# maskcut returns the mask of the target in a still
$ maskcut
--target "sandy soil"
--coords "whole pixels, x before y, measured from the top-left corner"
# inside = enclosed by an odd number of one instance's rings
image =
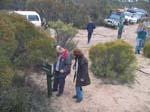
[[[83,88],[84,90],[84,98],[83,102],[77,104],[72,98],[72,97],[75,93],[73,79],[73,70],[72,73],[67,77],[66,81],[66,85],[64,93],[65,94],[61,97],[55,97],[56,93],[54,93],[52,98],[51,99],[52,102],[51,105],[56,111],[57,112],[150,112],[150,75],[142,73],[138,71],[136,71],[136,82],[132,86],[124,85],[117,85],[103,84],[101,79],[96,79],[90,72],[90,76],[92,81],[91,85]],[[87,45],[87,32],[84,30],[79,30],[79,32],[76,36],[74,40],[78,42],[78,48],[81,48],[88,57],[88,49],[93,45],[100,42],[104,42],[114,40],[116,39],[117,31],[117,30],[110,29],[110,28],[98,27],[95,31],[90,45]],[[132,26],[127,26],[125,27],[125,31],[123,34],[123,39],[129,42],[134,47],[136,42],[135,37],[136,39],[136,33],[135,33],[137,26],[138,25],[134,25]],[[150,74],[150,60],[145,58],[141,55],[137,55],[138,61],[138,68],[141,70]],[[32,76],[35,80],[40,79],[40,80],[36,82],[42,89],[42,90],[46,91],[46,77],[43,77],[43,75],[39,76],[35,74],[35,75]],[[42,79],[42,84],[41,82]]]

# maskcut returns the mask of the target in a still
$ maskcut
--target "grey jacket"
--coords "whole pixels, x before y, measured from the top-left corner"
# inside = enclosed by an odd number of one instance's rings
[[[71,54],[68,52],[66,57],[65,58],[61,58],[60,61],[59,66],[59,71],[57,71],[56,72],[55,76],[62,77],[62,78],[67,76],[71,71]],[[60,70],[64,70],[64,73],[63,74],[59,72]],[[55,67],[56,69],[56,65],[55,63]]]

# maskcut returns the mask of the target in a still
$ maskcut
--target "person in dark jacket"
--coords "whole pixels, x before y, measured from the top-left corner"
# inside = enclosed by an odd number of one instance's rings
[[[123,23],[124,19],[124,16],[121,16],[119,20],[118,27],[118,34],[117,39],[121,39],[124,27],[124,21]]]
[[[58,45],[56,48],[57,53],[58,51],[58,56],[57,63],[55,65],[55,74],[54,79],[53,90],[54,92],[58,90],[58,94],[55,96],[61,96],[63,93],[65,84],[65,80],[66,76],[70,73],[71,69],[71,56],[67,49],[64,48]]]
[[[88,70],[88,61],[84,56],[81,50],[80,49],[76,49],[75,51],[74,49],[73,55],[75,56],[75,60],[74,69],[75,70],[74,81],[76,82],[75,87],[76,91],[76,95],[72,97],[75,98],[77,103],[82,101],[83,99],[83,91],[82,86],[86,86],[90,84],[90,80]]]
[[[89,44],[94,30],[96,27],[94,23],[90,20],[87,26],[88,36],[88,44]]]

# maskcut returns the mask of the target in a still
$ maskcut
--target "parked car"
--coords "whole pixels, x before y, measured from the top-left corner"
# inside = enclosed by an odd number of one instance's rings
[[[133,8],[131,8],[127,10],[128,12],[135,13],[140,12],[146,15],[148,14],[147,11],[143,10],[145,9]]]
[[[110,15],[110,16],[107,17],[104,21],[105,25],[108,26],[116,28],[118,27],[118,24],[121,16],[123,16],[123,13],[119,12],[117,12],[113,11]],[[125,23],[125,20],[124,21]]]
[[[113,14],[111,15],[107,18],[104,20],[105,25],[108,26],[112,27],[117,28],[119,21],[120,16]]]
[[[137,18],[138,22],[143,21],[147,19],[147,16],[144,14],[140,12],[137,12],[132,15]]]
[[[124,12],[125,21],[129,24],[136,24],[138,20],[134,15],[133,17],[133,13],[127,12],[128,11]]]
[[[28,20],[36,26],[41,26],[41,20],[40,16],[37,12],[33,11],[13,11],[16,13],[22,15]]]

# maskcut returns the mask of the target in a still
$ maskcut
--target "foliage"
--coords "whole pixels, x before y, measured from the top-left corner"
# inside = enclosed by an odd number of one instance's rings
[[[13,14],[9,14],[6,12],[1,12],[0,25],[1,32],[0,30],[0,44],[2,52],[4,52],[4,56],[8,57],[9,61],[17,67],[25,67],[34,65],[39,64],[41,64],[43,60],[47,57],[51,57],[51,61],[53,60],[52,57],[56,56],[55,55],[53,46],[54,42],[54,38],[53,40],[46,32],[42,31],[42,29],[37,28],[26,20],[23,17],[12,13]]]
[[[48,34],[41,29],[36,27],[29,22],[23,17],[19,15],[5,11],[0,11],[0,44],[0,111],[3,112],[31,112],[29,111],[36,112],[38,110],[42,112],[47,112],[51,110],[48,106],[48,104],[44,95],[40,94],[38,90],[39,89],[37,86],[37,90],[32,90],[31,88],[27,88],[25,85],[25,80],[26,74],[22,74],[27,70],[28,70],[28,67],[31,67],[35,65],[41,65],[45,59],[49,59],[49,61],[54,61],[54,57],[56,56],[55,50],[53,46],[54,43],[55,45],[55,40],[51,38]],[[45,108],[41,108],[42,105]],[[38,93],[34,93],[35,91],[38,92]],[[40,102],[37,101],[38,99]],[[17,72],[20,71],[22,72]]]
[[[144,45],[143,52],[145,57],[150,58],[150,40],[149,40],[147,41],[146,41]]]
[[[14,87],[7,89],[3,89],[0,93],[0,108],[1,112],[38,112],[36,111],[41,112],[53,112],[53,109],[51,107],[49,101],[50,103],[49,99],[47,99],[45,95],[40,91],[38,91],[39,88],[37,87],[33,89],[31,89],[21,86],[23,87]]]
[[[61,1],[59,0],[31,0],[27,2],[27,9],[30,10],[35,10],[40,13],[41,16],[45,18],[49,21],[55,21],[59,19],[62,21],[64,21],[66,23],[71,23],[75,26],[79,28],[80,28],[86,27],[86,25],[88,21],[88,17],[86,11],[84,10],[80,7],[74,4],[74,2],[70,0]]]
[[[103,25],[104,17],[105,19],[108,15],[111,9],[118,8],[120,8],[120,4],[118,1],[114,0],[113,1],[107,0],[11,0],[13,1],[9,0],[6,1],[2,0],[3,2],[3,3],[7,3],[7,1],[11,1],[10,4],[10,6],[6,5],[2,6],[1,10],[2,9],[21,10],[32,10],[36,11],[40,14],[42,18],[46,18],[47,21],[57,21],[58,19],[66,23],[70,23],[74,26],[78,28],[86,28],[86,26],[88,22],[90,17],[92,18],[94,22],[98,25]]]
[[[41,65],[46,58],[49,58],[49,61],[53,61],[54,58],[56,54],[54,49],[53,45],[55,41],[45,32],[41,29],[36,27],[30,23],[23,17],[19,15],[13,13],[9,13],[5,11],[1,11],[0,14],[1,18],[0,19],[0,58],[0,86],[3,87],[1,86],[11,85],[11,80],[16,73],[15,74],[15,70],[20,69],[24,70],[28,67],[31,67],[37,65]]]
[[[91,69],[94,74],[99,77],[105,77],[111,80],[116,80],[119,82],[125,83],[126,82],[132,82],[134,81],[134,77],[133,73],[135,69],[135,65],[136,59],[132,48],[127,42],[120,40],[116,40],[118,41],[108,42],[104,44],[100,43],[94,46],[90,49],[90,51],[89,55],[92,62],[92,64]]]
[[[48,22],[49,26],[54,29],[55,29],[56,33],[57,33],[56,37],[57,43],[58,44],[64,47],[69,49],[70,50],[74,49],[76,46],[74,42],[73,43],[73,38],[74,38],[77,32],[77,29],[72,26],[72,24],[66,24],[63,22],[59,20],[55,22],[52,21]]]
[[[29,105],[30,107],[28,100],[29,102],[29,95],[25,89],[26,88],[14,88],[7,90],[3,90],[3,91],[0,95],[1,98],[0,103],[0,108],[1,112],[29,112]]]

